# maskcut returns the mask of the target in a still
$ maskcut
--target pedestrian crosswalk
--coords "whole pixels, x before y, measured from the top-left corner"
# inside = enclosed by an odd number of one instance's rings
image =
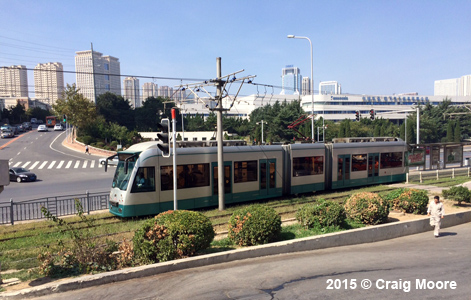
[[[58,161],[54,160],[55,161],[24,161],[14,162],[10,161],[10,167],[20,167],[25,168],[31,170],[37,170],[68,169],[74,169],[101,168],[103,167],[98,160],[62,160]]]

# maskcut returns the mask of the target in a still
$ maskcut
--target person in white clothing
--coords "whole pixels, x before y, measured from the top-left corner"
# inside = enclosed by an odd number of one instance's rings
[[[432,201],[429,206],[427,211],[427,215],[430,216],[430,225],[435,227],[434,232],[434,236],[437,237],[439,236],[440,232],[441,219],[443,219],[445,213],[443,203],[440,202],[439,197],[440,196],[436,196],[435,195],[433,203]]]

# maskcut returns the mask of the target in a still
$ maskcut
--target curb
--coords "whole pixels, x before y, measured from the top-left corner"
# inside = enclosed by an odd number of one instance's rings
[[[429,218],[424,216],[423,219],[378,225],[318,236],[314,236],[300,239],[279,242],[258,246],[193,257],[172,261],[114,271],[95,275],[89,275],[68,279],[55,283],[46,284],[41,286],[4,294],[0,294],[1,299],[21,299],[41,296],[74,290],[121,281],[155,275],[185,269],[198,267],[264,256],[322,249],[350,245],[376,242],[419,233],[430,231]],[[446,215],[442,222],[441,228],[445,228],[471,222],[471,211]]]

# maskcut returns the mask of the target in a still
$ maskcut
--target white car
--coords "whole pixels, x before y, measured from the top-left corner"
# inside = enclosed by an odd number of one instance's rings
[[[62,124],[56,124],[54,127],[54,131],[60,131],[64,130],[64,126],[63,128]]]
[[[47,129],[46,125],[39,125],[37,129],[38,132],[47,131],[48,131],[48,127]]]
[[[108,161],[108,165],[116,165],[114,166],[118,165],[119,161],[118,157],[114,157],[113,159],[109,160]],[[100,157],[99,162],[101,165],[105,165],[107,158],[101,158]]]

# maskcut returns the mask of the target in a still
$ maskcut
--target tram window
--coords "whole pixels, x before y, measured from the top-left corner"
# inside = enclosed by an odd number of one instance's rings
[[[367,169],[367,155],[365,154],[360,154],[356,155],[352,155],[352,172],[359,171],[366,171]]]
[[[155,191],[155,168],[153,167],[140,167],[137,172],[132,185],[131,193],[144,192],[151,192]]]
[[[380,163],[380,167],[383,168],[391,168],[402,167],[403,165],[403,153],[401,152],[394,152],[390,153],[381,153]]]
[[[257,161],[253,160],[255,161],[244,161],[234,162],[234,183],[241,183],[246,182],[257,181]]]
[[[209,164],[189,164],[185,165],[177,165],[177,189],[182,189],[198,187],[209,186],[210,172]],[[173,190],[173,166],[161,166],[161,191],[169,190]]]
[[[299,157],[293,158],[293,177],[305,176],[323,174],[323,166],[324,168],[323,156],[316,156],[314,157]]]

